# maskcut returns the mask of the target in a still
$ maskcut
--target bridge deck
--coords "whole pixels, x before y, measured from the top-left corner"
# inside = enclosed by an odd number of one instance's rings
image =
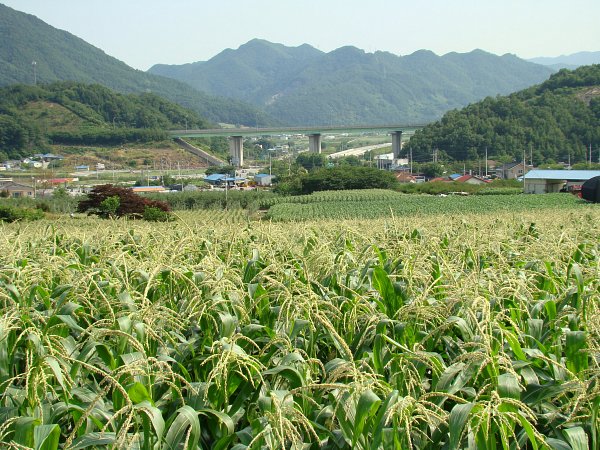
[[[169,130],[170,135],[175,138],[180,137],[209,137],[232,136],[242,136],[246,137],[291,134],[301,134],[305,135],[330,133],[333,134],[339,134],[346,133],[351,134],[364,133],[401,131],[404,133],[412,133],[416,130],[423,128],[426,124],[411,124],[409,125],[389,125],[367,126],[360,125],[354,126],[289,127],[253,128],[232,128],[210,129],[180,130]]]

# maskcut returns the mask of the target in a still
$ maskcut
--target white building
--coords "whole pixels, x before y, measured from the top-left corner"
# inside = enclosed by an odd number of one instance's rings
[[[549,170],[535,169],[528,172],[524,176],[524,193],[537,194],[559,192],[565,189],[578,189],[584,182],[593,177],[600,176],[600,170]]]

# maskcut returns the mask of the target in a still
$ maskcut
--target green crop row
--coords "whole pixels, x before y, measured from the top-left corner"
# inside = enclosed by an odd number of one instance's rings
[[[158,223],[80,218],[0,225],[0,441],[4,448],[73,449],[450,449],[596,449],[600,447],[600,210],[576,205],[566,208],[503,210],[495,214],[390,216],[386,219],[289,223],[260,222],[232,223],[208,212],[182,212],[177,222]]]
[[[336,196],[321,195],[306,199],[294,197],[288,202],[277,203],[269,208],[267,217],[275,221],[317,220],[324,219],[368,219],[439,214],[461,215],[479,213],[495,213],[503,211],[519,212],[552,208],[579,208],[584,211],[595,207],[571,195],[563,194],[531,195],[505,195],[461,196],[457,195],[441,196],[413,195],[392,193],[381,195],[374,194],[361,196],[356,192],[345,194],[341,192]]]

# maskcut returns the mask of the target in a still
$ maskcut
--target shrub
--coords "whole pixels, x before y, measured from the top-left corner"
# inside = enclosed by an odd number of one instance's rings
[[[23,208],[0,205],[0,221],[9,222],[13,222],[21,220],[24,221],[29,221],[41,219],[44,217],[44,212],[39,209]]]
[[[168,212],[156,207],[152,206],[148,206],[144,209],[143,218],[144,220],[158,222],[164,222],[172,220],[172,216]]]
[[[104,218],[111,217],[117,217],[144,218],[146,208],[153,208],[161,211],[166,215],[170,210],[169,206],[165,203],[161,201],[148,199],[135,194],[132,189],[115,186],[111,184],[95,186],[86,199],[79,201],[77,208],[78,212],[86,212],[89,214],[94,214]]]

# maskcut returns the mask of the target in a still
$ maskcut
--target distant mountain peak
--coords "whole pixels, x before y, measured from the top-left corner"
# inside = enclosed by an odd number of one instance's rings
[[[600,64],[600,51],[584,51],[555,57],[539,57],[528,59],[528,61],[558,69],[563,68],[574,69],[580,66],[595,64]]]
[[[260,39],[253,39],[236,49],[221,53],[200,66],[186,67],[153,68],[152,72],[184,81],[197,88],[215,94],[243,100],[265,109],[272,115],[291,125],[338,123],[350,124],[361,123],[424,122],[438,118],[448,109],[457,108],[486,97],[513,92],[543,81],[552,73],[550,69],[532,64],[513,56],[501,57],[479,49],[466,53],[451,53],[440,57],[430,50],[423,49],[406,56],[398,56],[388,52],[368,53],[350,44],[325,53],[306,44],[294,48]]]

